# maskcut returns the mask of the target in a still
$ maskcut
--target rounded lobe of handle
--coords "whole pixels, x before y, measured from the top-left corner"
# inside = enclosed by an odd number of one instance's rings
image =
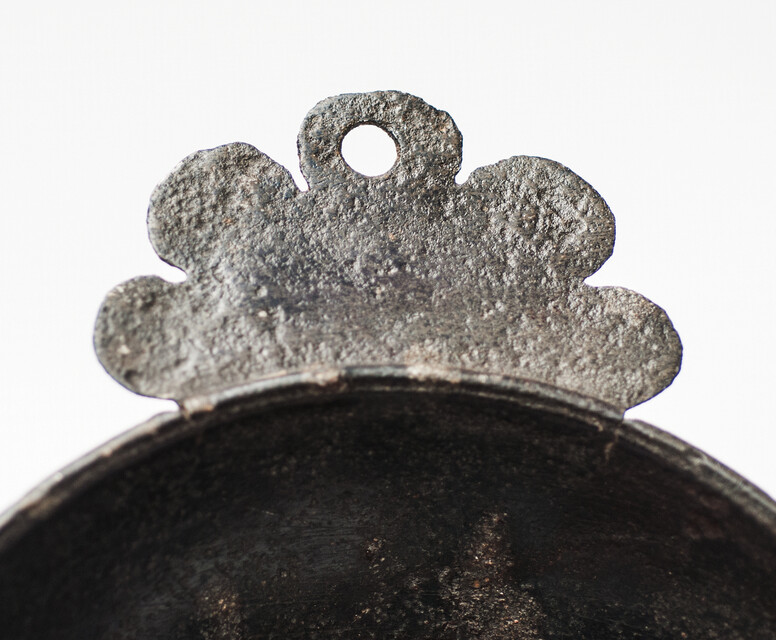
[[[345,94],[325,99],[317,104],[304,119],[298,138],[298,145],[301,170],[311,188],[351,182],[382,180],[390,180],[399,186],[423,182],[452,181],[460,168],[462,153],[462,136],[449,114],[434,108],[415,96],[393,91],[384,91],[359,94]],[[390,135],[396,144],[398,158],[393,167],[381,176],[367,177],[348,166],[341,154],[341,144],[345,135],[354,128],[364,124],[379,126]]]

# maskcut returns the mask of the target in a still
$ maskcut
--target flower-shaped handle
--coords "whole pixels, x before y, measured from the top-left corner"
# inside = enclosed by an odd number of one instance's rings
[[[342,95],[322,101],[305,117],[298,140],[301,167],[311,189],[299,191],[287,171],[255,148],[240,142],[189,155],[153,193],[148,220],[151,242],[162,259],[185,270],[188,279],[176,285],[157,278],[137,278],[111,291],[99,313],[94,340],[100,361],[115,378],[137,393],[186,400],[255,381],[278,372],[354,367],[432,367],[522,378],[581,394],[621,411],[651,397],[671,382],[679,367],[682,345],[663,310],[628,289],[590,287],[583,282],[611,255],[614,239],[614,218],[599,193],[569,169],[547,159],[518,156],[475,170],[464,184],[454,182],[461,161],[461,136],[449,115],[410,95],[393,92]],[[397,142],[398,160],[383,176],[367,177],[351,169],[341,156],[341,140],[354,126],[371,123],[381,127]]]

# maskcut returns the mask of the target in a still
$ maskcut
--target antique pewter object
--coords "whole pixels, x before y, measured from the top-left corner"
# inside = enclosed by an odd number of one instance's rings
[[[161,258],[187,272],[182,284],[142,277],[118,286],[105,300],[95,327],[95,345],[102,364],[120,383],[141,394],[176,399],[182,410],[154,418],[97,450],[37,489],[6,515],[0,526],[0,607],[3,636],[17,640],[105,638],[224,639],[304,638],[457,639],[763,639],[776,637],[776,505],[760,491],[706,455],[647,424],[624,420],[622,412],[665,389],[679,370],[682,346],[663,310],[630,290],[584,284],[613,251],[614,219],[602,197],[570,170],[544,158],[516,157],[479,169],[457,185],[462,139],[450,116],[405,93],[346,94],[322,101],[305,117],[298,140],[301,168],[310,188],[300,192],[287,171],[250,145],[234,144],[196,153],[184,160],[152,194],[148,220],[151,242]],[[364,177],[345,164],[339,147],[345,134],[362,123],[380,126],[396,141],[398,162],[383,176]]]

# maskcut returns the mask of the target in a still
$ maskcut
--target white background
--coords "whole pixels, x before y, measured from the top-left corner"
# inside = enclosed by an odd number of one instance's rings
[[[518,153],[560,160],[592,184],[610,204],[619,225],[614,256],[590,282],[628,286],[666,308],[685,344],[683,369],[672,388],[626,415],[650,421],[714,455],[774,495],[776,491],[776,440],[772,404],[776,342],[773,318],[776,146],[776,2],[593,2],[290,2],[4,2],[0,11],[0,216],[0,510],[44,477],[100,443],[173,404],[134,396],[105,375],[92,352],[93,319],[107,290],[133,276],[154,273],[180,281],[181,275],[157,260],[146,238],[145,215],[149,192],[181,158],[196,150],[238,140],[250,142],[290,169],[301,184],[294,140],[303,115],[321,98],[344,92],[396,89],[413,93],[451,114],[464,135],[464,172]]]

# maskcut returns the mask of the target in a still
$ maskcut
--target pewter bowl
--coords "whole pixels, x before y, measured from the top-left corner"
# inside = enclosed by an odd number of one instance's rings
[[[454,181],[461,162],[461,135],[450,116],[405,93],[378,92],[338,96],[320,102],[304,120],[299,138],[301,168],[311,188],[300,192],[285,169],[254,148],[238,142],[187,157],[153,193],[148,221],[151,240],[159,256],[187,272],[183,283],[140,277],[114,288],[101,307],[94,334],[98,357],[111,375],[137,393],[175,399],[182,411],[153,419],[93,453],[36,490],[0,521],[0,630],[8,640],[229,640],[312,639],[447,640],[771,640],[776,637],[776,505],[757,489],[702,453],[649,425],[623,420],[624,411],[663,390],[679,371],[682,344],[664,310],[637,293],[618,287],[591,287],[584,282],[613,251],[614,217],[601,196],[581,178],[555,161],[517,156],[474,171],[462,185]],[[399,160],[386,175],[370,178],[356,173],[341,159],[341,140],[348,130],[364,122],[384,128],[396,142]]]

